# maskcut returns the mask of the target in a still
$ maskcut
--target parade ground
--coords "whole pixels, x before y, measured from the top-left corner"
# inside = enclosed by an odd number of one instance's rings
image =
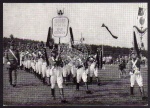
[[[99,76],[101,80],[101,85],[99,86],[97,85],[95,79],[92,84],[89,84],[89,88],[92,92],[92,94],[86,94],[85,89],[84,83],[81,83],[80,90],[76,92],[76,86],[71,82],[68,83],[68,86],[64,85],[64,91],[65,97],[68,102],[64,104],[60,103],[60,98],[58,86],[56,86],[56,99],[54,100],[52,99],[51,94],[51,87],[47,85],[45,85],[37,78],[35,78],[34,74],[27,72],[23,70],[18,70],[17,75],[18,73],[17,80],[17,86],[15,87],[10,86],[9,82],[8,71],[5,65],[3,67],[3,105],[6,106],[25,106],[23,105],[32,106],[48,106],[55,105],[59,106],[66,105],[72,106],[71,105],[79,106],[86,105],[102,105],[106,106],[111,105],[132,106],[146,106],[148,105],[148,101],[144,101],[142,100],[138,85],[135,82],[135,86],[134,91],[135,95],[134,96],[130,96],[130,77],[128,73],[126,77],[120,78],[119,77],[118,65],[105,65],[106,69],[100,70],[99,75]],[[141,72],[142,72],[145,95],[148,96],[148,72],[147,67],[141,66]]]

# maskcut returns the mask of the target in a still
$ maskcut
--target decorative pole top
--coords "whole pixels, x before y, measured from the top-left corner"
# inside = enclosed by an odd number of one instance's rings
[[[57,13],[59,16],[64,14],[64,8],[63,11],[61,10],[58,11],[57,9]]]

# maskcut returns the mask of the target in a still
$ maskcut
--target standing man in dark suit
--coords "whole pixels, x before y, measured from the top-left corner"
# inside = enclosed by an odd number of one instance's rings
[[[10,47],[7,54],[7,58],[8,62],[7,62],[9,69],[9,78],[10,86],[11,84],[14,88],[16,86],[17,80],[17,68],[19,64],[19,52],[15,49],[14,44],[12,41],[10,44]]]

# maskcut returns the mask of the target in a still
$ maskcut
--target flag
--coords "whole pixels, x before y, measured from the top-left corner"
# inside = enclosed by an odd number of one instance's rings
[[[109,29],[108,28],[108,27],[103,24],[102,23],[102,27],[105,27],[112,36],[113,38],[117,39],[118,37],[113,35]]]
[[[69,30],[70,28],[70,34],[71,38],[70,42],[71,40],[71,46],[73,47],[74,42],[73,31],[72,33],[72,28],[70,26]]]
[[[49,62],[47,53],[46,48],[44,48],[45,56],[47,65],[49,66]]]
[[[134,26],[133,25],[134,29],[135,27],[139,34],[140,32],[142,35],[146,33],[147,29],[148,28],[146,28],[142,30],[139,30],[141,29],[136,26]]]
[[[138,16],[143,16],[144,14],[144,9],[141,7],[139,7],[138,14]]]
[[[100,67],[102,70],[103,64],[103,51],[101,49],[100,54]]]
[[[49,27],[48,35],[47,38],[46,47],[50,47],[48,48],[52,49],[54,44],[54,39],[52,37],[51,31],[51,27]]]
[[[46,47],[49,47],[50,36],[51,28],[50,26],[49,28],[47,38]]]
[[[134,31],[134,39],[133,41],[134,45],[133,47],[134,51],[137,53],[138,57],[140,53],[139,50],[137,42],[136,35]]]
[[[100,65],[100,61],[99,57],[100,53],[99,52],[101,51],[97,50],[96,59],[98,67],[98,69]]]

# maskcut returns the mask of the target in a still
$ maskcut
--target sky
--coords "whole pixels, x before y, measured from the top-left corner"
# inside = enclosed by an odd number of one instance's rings
[[[144,16],[145,20],[143,27],[143,28],[147,28],[148,26],[148,17],[147,13],[148,11],[147,7],[147,3],[4,3],[3,6],[3,37],[9,37],[11,33],[12,34],[17,38],[37,40],[46,42],[47,38],[48,30],[49,27],[52,27],[52,18],[58,16],[57,13],[57,9],[64,9],[64,16],[68,17],[69,21],[69,27],[72,27],[74,38],[75,40],[79,40],[81,38],[81,34],[82,32],[82,37],[86,38],[85,39],[84,43],[91,44],[102,45],[100,44],[107,45],[108,45],[116,47],[125,47],[130,48],[134,45],[132,45],[133,37],[133,31],[135,31],[138,43],[140,42],[140,36],[136,30],[133,26],[141,27],[138,17],[137,18],[138,12],[138,8],[141,7],[146,8]],[[148,33],[145,33],[145,35],[143,35],[143,39],[142,39],[146,49],[148,49],[148,37],[147,39]],[[109,28],[113,35],[118,36],[118,39],[114,39],[104,27],[101,27],[103,23]],[[62,38],[61,39],[61,43],[69,43],[70,33],[68,32],[67,36]],[[60,42],[59,41],[57,37],[53,37],[56,43]]]

